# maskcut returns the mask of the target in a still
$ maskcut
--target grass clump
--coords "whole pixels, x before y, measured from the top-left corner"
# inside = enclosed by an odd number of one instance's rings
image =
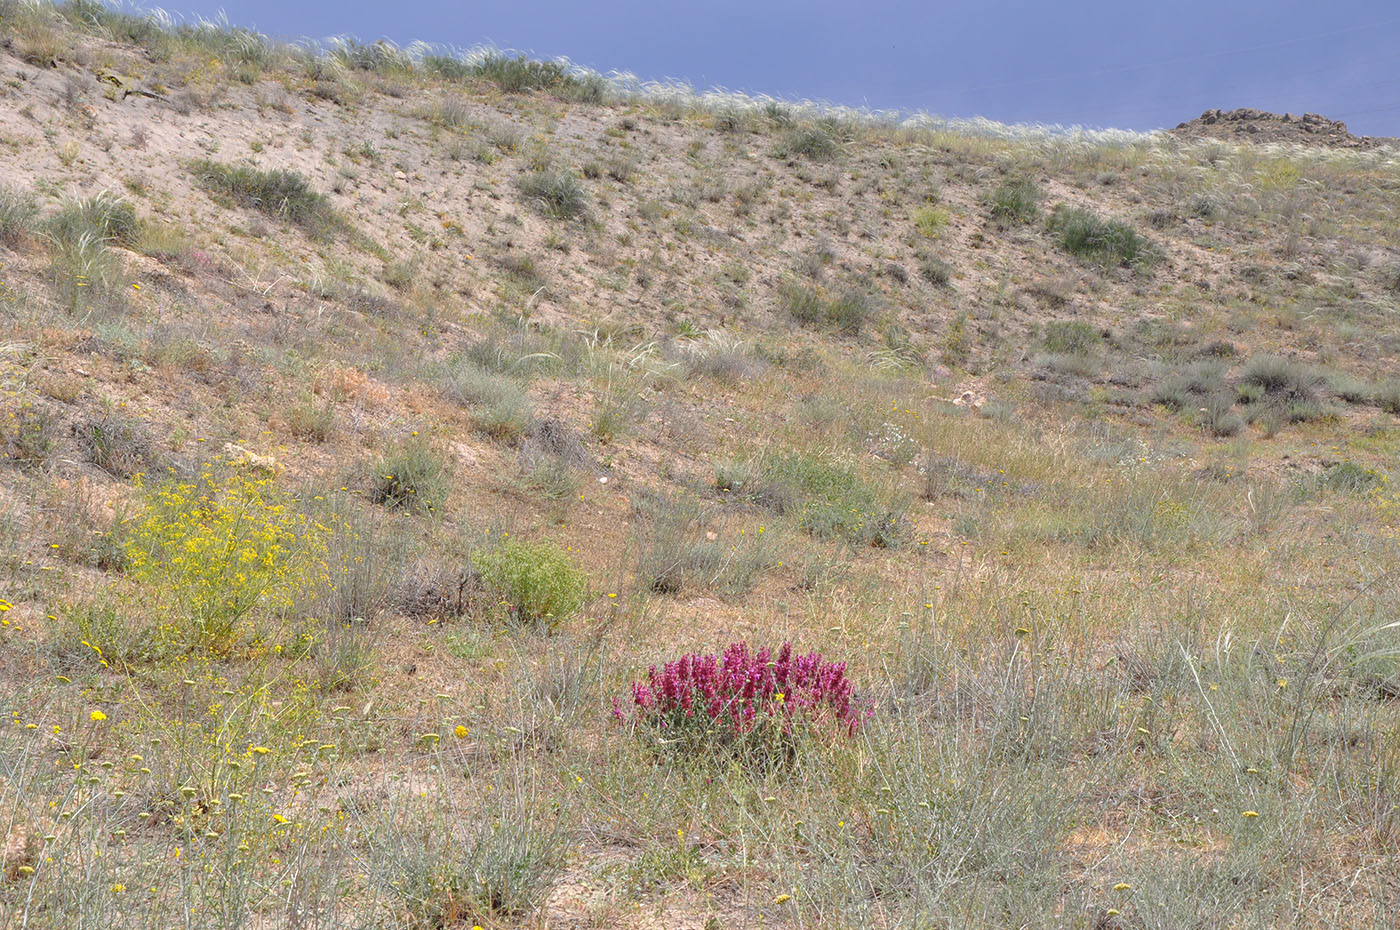
[[[334,231],[340,224],[326,196],[313,190],[307,180],[297,172],[286,170],[264,171],[248,165],[231,165],[202,159],[191,163],[190,169],[199,187],[216,196],[225,198],[239,205],[291,223],[314,235],[325,235]]]
[[[22,467],[33,468],[41,467],[48,462],[54,450],[58,432],[57,422],[53,415],[44,409],[26,403],[0,423],[0,452],[6,461]]]
[[[1239,403],[1254,406],[1256,416],[1280,417],[1289,422],[1295,423],[1320,419],[1326,412],[1319,401],[1319,390],[1327,380],[1322,374],[1304,363],[1278,356],[1262,355],[1251,358],[1247,363],[1238,381],[1237,392]]]
[[[32,193],[18,190],[10,187],[0,187],[0,242],[12,249],[23,243],[33,229],[38,213],[37,201]]]
[[[810,126],[791,129],[781,137],[774,151],[777,157],[785,159],[803,158],[818,162],[827,162],[835,160],[841,154],[839,141],[832,132],[820,126]]]
[[[1044,331],[1043,345],[1046,352],[1086,355],[1097,351],[1103,340],[1103,334],[1099,329],[1083,321],[1072,320],[1068,321],[1055,321],[1047,324]]]
[[[1266,396],[1289,398],[1312,398],[1324,379],[1305,364],[1279,356],[1262,355],[1250,358],[1239,380],[1241,386],[1256,388]]]
[[[318,403],[312,397],[307,397],[286,410],[285,417],[288,430],[294,437],[308,442],[323,443],[329,439],[334,430],[336,412],[334,403],[330,401]]]
[[[446,378],[446,392],[456,402],[472,408],[473,425],[484,434],[499,441],[510,442],[518,441],[528,428],[532,418],[532,405],[524,387],[520,381],[493,368],[488,368],[469,356],[452,368]]]
[[[472,562],[485,584],[497,592],[514,622],[552,629],[575,615],[586,600],[587,578],[562,549],[547,541],[532,543],[505,538],[498,544],[473,554]]]
[[[125,271],[122,261],[108,246],[114,243],[133,248],[139,236],[141,224],[130,202],[106,191],[93,196],[70,201],[46,223],[47,234],[53,244],[50,271],[61,302],[70,312],[91,311],[95,306],[122,302]]]
[[[1077,257],[1105,266],[1142,267],[1156,260],[1158,254],[1150,242],[1125,223],[1100,217],[1090,211],[1059,205],[1050,217],[1049,227],[1061,248]]]
[[[1336,491],[1355,493],[1368,492],[1383,484],[1385,479],[1374,470],[1363,467],[1352,461],[1343,461],[1328,468],[1319,476],[1318,483],[1323,487]]]
[[[136,242],[141,224],[131,203],[107,190],[94,196],[71,201],[49,220],[48,227],[53,238],[60,243],[75,243],[89,236],[130,247]]]
[[[1376,406],[1393,415],[1400,415],[1400,379],[1389,379],[1375,386],[1370,395],[1371,402]]]
[[[929,283],[939,287],[945,287],[950,284],[953,268],[948,262],[936,256],[925,254],[918,257],[918,265],[920,276]]]
[[[372,834],[378,838],[373,847],[373,875],[384,885],[388,898],[397,901],[404,912],[392,925],[424,930],[516,923],[542,906],[568,857],[570,835],[557,810],[545,812],[517,786],[490,784],[487,798],[466,811],[439,801],[437,806],[422,813],[391,805]]]
[[[391,508],[402,509],[420,513],[438,513],[445,503],[450,491],[450,483],[442,460],[425,441],[411,441],[403,444],[376,462],[372,476],[370,496],[373,501]]]
[[[138,422],[108,412],[99,418],[89,420],[74,427],[74,434],[79,447],[88,461],[117,478],[125,478],[160,467],[161,459],[148,433]]]
[[[989,212],[993,219],[1004,224],[1024,224],[1032,222],[1039,216],[1039,205],[1041,198],[1041,193],[1037,185],[1029,179],[1012,179],[1001,184],[989,197]]]
[[[543,417],[532,420],[521,439],[518,460],[521,484],[528,490],[541,497],[553,501],[571,499],[577,495],[581,484],[580,470],[587,466],[589,459],[576,431],[560,420],[552,417]]]
[[[828,296],[817,286],[792,283],[782,288],[779,295],[780,306],[802,325],[829,328],[846,335],[855,335],[867,323],[874,313],[873,301],[865,293],[853,289],[844,291],[835,296]]]
[[[634,503],[640,549],[637,580],[645,589],[654,593],[673,595],[706,591],[732,596],[741,595],[752,589],[761,575],[779,562],[772,532],[761,526],[741,532],[721,527],[711,530],[716,518],[692,502],[658,497],[645,497]]]
[[[516,184],[523,195],[542,215],[550,218],[571,220],[581,217],[586,213],[588,205],[587,194],[577,177],[571,172],[554,169],[541,169],[521,178]]]
[[[865,482],[850,468],[807,455],[792,453],[775,457],[764,464],[761,478],[748,496],[754,503],[780,514],[796,516],[799,527],[817,538],[842,540],[852,545],[879,548],[899,548],[909,537],[908,521],[903,507]]]
[[[935,206],[923,206],[914,210],[913,215],[914,226],[919,235],[924,238],[934,238],[949,224],[951,217],[947,209]]]
[[[512,93],[524,93],[547,90],[554,91],[568,88],[575,80],[561,63],[532,59],[522,55],[514,57],[498,54],[488,54],[475,63],[466,67],[465,73],[496,85],[501,90]]]

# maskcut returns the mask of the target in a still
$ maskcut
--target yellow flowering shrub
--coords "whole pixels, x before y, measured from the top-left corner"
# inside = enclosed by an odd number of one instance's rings
[[[329,530],[300,513],[291,497],[275,487],[271,478],[235,468],[208,467],[193,481],[172,480],[146,487],[145,505],[133,524],[125,544],[129,576],[148,587],[162,615],[161,628],[175,644],[226,653],[237,640],[253,613],[290,607],[300,594],[324,581],[326,574],[324,554]]]

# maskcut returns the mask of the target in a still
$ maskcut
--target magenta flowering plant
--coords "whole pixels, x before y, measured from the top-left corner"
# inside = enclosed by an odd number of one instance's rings
[[[632,682],[630,702],[614,699],[614,718],[652,732],[665,744],[692,744],[701,742],[720,747],[749,747],[775,744],[790,748],[795,737],[808,735],[823,739],[853,736],[874,709],[856,696],[844,662],[826,662],[820,652],[797,656],[788,642],[774,654],[767,647],[752,650],[746,641],[731,644],[721,655],[696,653],[648,670],[645,680]]]

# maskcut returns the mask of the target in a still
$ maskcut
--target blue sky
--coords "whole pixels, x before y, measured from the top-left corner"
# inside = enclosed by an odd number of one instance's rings
[[[418,39],[462,47],[488,42],[546,57],[562,55],[602,71],[625,70],[647,79],[679,78],[696,85],[876,107],[927,111],[938,115],[1137,129],[1169,127],[1210,107],[1250,106],[1282,112],[1317,112],[1345,120],[1357,134],[1400,135],[1400,4],[1375,0],[1161,0],[1157,3],[994,0],[972,3],[909,2],[905,0],[762,0],[674,3],[657,0],[407,2],[306,0],[174,1],[164,7],[174,14],[212,16],[223,10],[231,21],[283,38],[321,38],[336,34],[406,43]]]

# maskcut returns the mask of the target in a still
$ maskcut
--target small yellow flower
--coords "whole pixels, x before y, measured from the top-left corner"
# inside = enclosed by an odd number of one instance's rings
[[[256,746],[251,748],[251,752],[258,755],[265,755],[269,753],[270,749],[264,746]]]
[[[1129,883],[1121,882],[1114,885],[1113,888],[1114,891],[1126,891],[1131,889],[1131,885]]]
[[[781,905],[786,903],[791,900],[792,896],[793,895],[786,893],[775,896],[774,903],[777,905]]]
[[[107,719],[107,715],[100,710],[93,710],[89,716],[91,721],[98,722],[104,721]]]
[[[285,824],[289,822],[287,818],[280,814],[275,814],[272,815],[273,820],[279,824]]]
[[[458,739],[463,739],[469,734],[467,729],[464,725],[458,724],[453,732]]]
[[[1247,810],[1241,813],[1244,818],[1255,818],[1259,817],[1259,812],[1252,810]]]

